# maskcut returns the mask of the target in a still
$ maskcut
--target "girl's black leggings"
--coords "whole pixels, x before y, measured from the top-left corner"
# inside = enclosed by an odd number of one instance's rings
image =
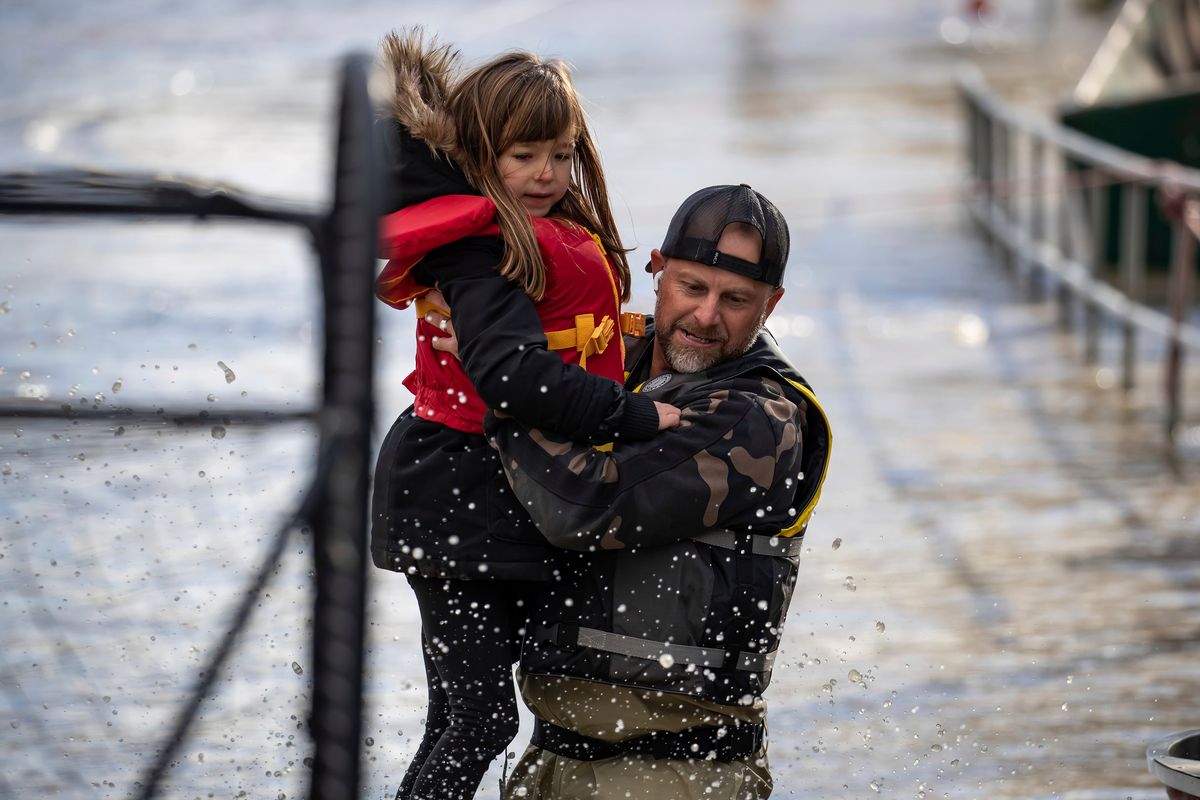
[[[397,792],[396,800],[470,800],[493,759],[504,750],[516,735],[520,724],[511,667],[517,659],[531,597],[541,583],[498,580],[446,580],[409,575],[407,579],[415,592],[422,620],[422,640],[428,689],[428,705],[424,736]]]

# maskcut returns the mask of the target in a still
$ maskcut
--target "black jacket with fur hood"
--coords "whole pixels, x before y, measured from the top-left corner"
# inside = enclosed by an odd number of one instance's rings
[[[394,423],[381,448],[374,481],[371,548],[377,567],[416,572],[430,577],[544,579],[550,575],[551,550],[513,497],[495,453],[483,438],[417,418],[409,407]],[[657,413],[650,399],[624,390],[619,384],[569,364],[548,348],[537,312],[525,292],[495,271],[504,251],[499,236],[467,238],[430,253],[415,269],[420,282],[438,286],[452,309],[464,368],[485,403],[529,423],[581,441],[652,438],[657,431]],[[385,212],[447,194],[478,194],[449,154],[454,151],[453,128],[437,104],[443,102],[454,60],[441,48],[429,50],[415,37],[385,39],[384,52],[397,82],[391,115],[376,124],[388,156]]]

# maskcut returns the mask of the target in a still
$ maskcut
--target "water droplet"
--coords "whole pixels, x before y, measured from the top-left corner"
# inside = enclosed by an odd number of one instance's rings
[[[215,439],[223,439],[226,434],[226,428],[222,425],[214,425],[211,430],[211,436]]]
[[[121,389],[123,384],[122,380],[119,377],[112,385],[111,391],[115,394],[119,393]]]
[[[886,628],[885,623],[881,621],[877,621],[875,626],[877,631],[881,633],[885,632]]]
[[[299,675],[304,673],[303,667],[297,662],[293,660],[291,667],[295,674]]]
[[[839,537],[834,539],[831,546],[834,551],[838,550],[842,543],[842,539]]]
[[[669,653],[663,653],[658,660],[661,666],[666,669],[671,668],[675,662],[673,655]]]
[[[223,370],[225,378],[226,384],[233,383],[236,379],[236,374],[222,361],[218,361],[216,365]]]
[[[848,679],[853,683],[865,686],[865,680],[862,674],[856,669],[850,669],[848,673]]]
[[[856,591],[857,588],[852,576],[847,576],[843,583],[843,587],[847,590],[851,592]]]

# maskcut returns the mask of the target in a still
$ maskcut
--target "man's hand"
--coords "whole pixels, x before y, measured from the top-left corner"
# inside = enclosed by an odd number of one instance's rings
[[[659,431],[675,428],[679,426],[681,419],[681,413],[680,409],[672,405],[664,403],[658,401],[654,401],[655,406],[658,413],[659,421],[658,429]]]

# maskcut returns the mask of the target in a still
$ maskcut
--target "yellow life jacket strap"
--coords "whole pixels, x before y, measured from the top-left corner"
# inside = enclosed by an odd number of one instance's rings
[[[594,314],[576,315],[574,328],[546,332],[548,347],[553,350],[574,349],[580,353],[580,365],[586,368],[586,359],[590,355],[603,353],[616,333],[616,326],[611,317],[605,315],[597,326],[594,320]]]

